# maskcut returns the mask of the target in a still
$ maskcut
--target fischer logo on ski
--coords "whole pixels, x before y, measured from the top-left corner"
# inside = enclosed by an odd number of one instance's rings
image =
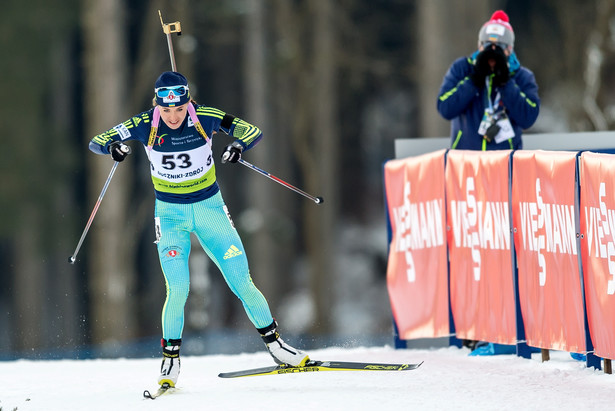
[[[317,361],[311,360],[304,366],[293,367],[288,365],[281,365],[221,373],[217,376],[221,378],[232,378],[252,376],[259,376],[281,374],[288,374],[308,372],[327,371],[402,371],[413,370],[419,367],[423,363],[407,364],[389,364],[358,362],[326,361]]]

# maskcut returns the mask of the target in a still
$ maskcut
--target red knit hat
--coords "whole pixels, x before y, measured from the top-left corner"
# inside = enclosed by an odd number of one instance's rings
[[[509,16],[502,10],[498,10],[492,14],[491,18],[481,28],[479,32],[478,41],[479,48],[485,42],[497,43],[504,48],[512,50],[514,46],[515,37],[513,29],[509,22]]]

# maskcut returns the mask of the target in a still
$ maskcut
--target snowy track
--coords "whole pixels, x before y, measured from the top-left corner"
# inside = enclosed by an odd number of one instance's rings
[[[551,352],[551,362],[541,363],[539,354],[529,361],[512,356],[467,357],[468,349],[446,348],[430,350],[398,350],[384,348],[332,348],[309,352],[313,358],[353,361],[394,362],[425,362],[419,369],[407,372],[358,372],[313,373],[233,379],[227,380],[216,377],[219,372],[270,365],[272,361],[266,353],[191,357],[182,357],[182,368],[177,391],[154,401],[142,398],[143,391],[156,389],[155,380],[159,366],[159,359],[24,361],[0,362],[0,408],[4,411],[47,410],[132,410],[277,410],[281,409],[304,410],[450,410],[547,410],[610,409],[615,402],[615,375],[606,375],[601,371],[585,368],[584,364],[571,359],[567,353]]]

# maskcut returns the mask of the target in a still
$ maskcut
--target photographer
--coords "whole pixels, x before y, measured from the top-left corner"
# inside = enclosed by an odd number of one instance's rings
[[[522,130],[531,127],[537,118],[540,105],[537,85],[533,73],[528,69],[521,66],[513,49],[515,36],[506,13],[500,10],[495,12],[479,31],[478,48],[471,56],[457,59],[450,67],[443,80],[440,90],[437,104],[438,112],[446,119],[451,121],[451,149],[486,150],[523,149]]]

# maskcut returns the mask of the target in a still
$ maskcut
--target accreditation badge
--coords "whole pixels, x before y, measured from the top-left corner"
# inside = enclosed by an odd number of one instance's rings
[[[495,137],[495,142],[500,143],[514,137],[515,133],[511,123],[507,116],[503,113],[502,117],[498,120],[496,124],[500,127],[500,131]]]
[[[478,129],[478,133],[480,136],[484,136],[486,134],[487,130],[492,124],[492,115],[489,110],[490,109],[485,109],[483,117]]]

